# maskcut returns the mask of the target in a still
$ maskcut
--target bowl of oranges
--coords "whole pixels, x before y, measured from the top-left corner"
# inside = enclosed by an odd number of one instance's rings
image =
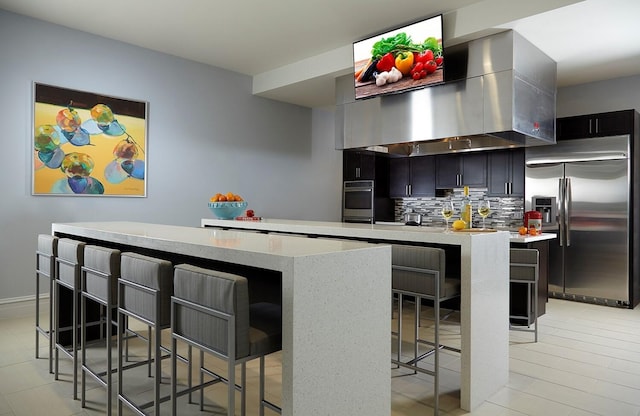
[[[216,218],[221,219],[233,219],[245,212],[248,203],[239,195],[229,192],[225,194],[218,193],[211,197],[208,206],[209,208]]]

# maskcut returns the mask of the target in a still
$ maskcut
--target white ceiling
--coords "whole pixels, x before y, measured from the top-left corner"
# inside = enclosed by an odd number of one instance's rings
[[[422,18],[441,13],[445,15],[445,45],[483,36],[503,29],[514,29],[558,62],[558,85],[563,86],[640,73],[640,0],[393,0],[289,0],[213,2],[209,0],[109,0],[56,0],[55,4],[47,0],[0,0],[0,8],[72,28],[252,76],[254,80],[254,94],[312,107],[333,105],[335,77],[348,73],[351,65],[350,46],[353,41]]]

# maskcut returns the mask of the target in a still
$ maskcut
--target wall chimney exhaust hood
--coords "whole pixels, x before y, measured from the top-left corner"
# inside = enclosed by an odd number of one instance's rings
[[[515,31],[507,31],[498,34],[446,48],[446,80],[444,84],[410,92],[355,101],[353,90],[353,79],[351,75],[337,79],[338,102],[336,109],[336,148],[341,149],[385,149],[389,153],[410,156],[555,144],[556,92],[556,63]]]

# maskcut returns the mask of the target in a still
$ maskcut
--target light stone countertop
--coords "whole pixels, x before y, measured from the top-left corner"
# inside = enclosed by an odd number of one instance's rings
[[[283,415],[365,414],[373,416],[388,414],[390,406],[391,313],[390,309],[391,267],[391,249],[389,245],[264,233],[273,231],[379,241],[446,244],[460,247],[461,309],[460,407],[470,412],[508,383],[509,312],[508,257],[509,233],[505,231],[485,233],[447,233],[441,228],[282,220],[244,221],[225,220],[203,220],[203,224],[221,228],[188,227],[130,222],[53,223],[53,234],[120,244],[126,247],[136,247],[280,271],[282,275],[283,327],[282,391]],[[359,382],[353,384],[353,374],[358,374]],[[317,386],[321,386],[323,394],[317,394]],[[367,353],[363,354],[362,345],[367,345]]]
[[[237,232],[251,234],[256,231],[263,233],[291,233],[314,237],[308,240],[331,238],[348,238],[375,242],[395,244],[409,243],[429,245],[445,245],[458,246],[460,250],[461,295],[460,299],[461,345],[460,405],[463,410],[472,411],[508,382],[509,310],[509,253],[510,231],[482,232],[445,232],[444,228],[410,226],[391,224],[372,224],[272,219],[256,221],[201,219],[201,226],[224,230],[245,230]],[[290,237],[299,240],[303,237]]]
[[[443,227],[407,226],[399,222],[379,222],[372,224],[292,220],[282,219],[264,219],[256,221],[223,220],[202,218],[201,227],[217,227],[238,229],[257,230],[267,232],[279,232],[309,235],[342,237],[366,239],[385,239],[399,241],[434,243],[443,243],[456,245],[471,235],[478,235],[491,234],[479,232],[474,233],[462,232],[455,232],[445,233]],[[509,232],[510,243],[527,243],[555,239],[557,234],[551,233],[545,233],[535,236],[522,236],[516,232],[504,229],[495,232]]]
[[[161,258],[176,254],[189,256],[204,264],[210,259],[214,269],[216,262],[244,265],[280,272],[281,280],[278,286],[282,294],[282,415],[357,415],[388,416],[391,405],[390,381],[391,377],[390,355],[391,309],[390,300],[391,274],[391,247],[387,245],[316,239],[204,228],[130,222],[52,223],[53,234],[85,241],[99,245],[103,242],[127,251],[136,251]],[[355,373],[359,380],[353,383]]]

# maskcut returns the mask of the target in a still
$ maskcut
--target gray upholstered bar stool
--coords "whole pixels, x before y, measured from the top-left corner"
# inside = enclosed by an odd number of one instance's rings
[[[83,242],[61,237],[58,242],[58,255],[56,258],[56,286],[54,295],[55,325],[55,379],[59,380],[59,351],[71,358],[73,365],[73,398],[77,400],[78,370],[78,351],[79,347],[78,338],[79,319],[78,314],[78,302],[80,287],[80,281],[81,269],[84,259],[84,248],[86,244]],[[72,316],[70,328],[72,335],[71,345],[69,347],[62,344],[60,322],[61,293],[60,288],[66,288],[72,292]]]
[[[120,251],[116,249],[111,249],[93,245],[86,245],[84,252],[84,264],[81,269],[81,375],[81,405],[85,408],[86,384],[86,375],[88,374],[107,390],[107,414],[111,416],[112,402],[111,396],[112,390],[112,374],[113,370],[112,359],[113,334],[112,328],[118,324],[114,320],[113,312],[117,309],[117,285],[120,274]],[[104,311],[103,320],[99,323],[107,328],[104,338],[106,351],[106,366],[104,371],[99,372],[90,366],[87,359],[87,320],[86,305],[87,299],[99,303]]]
[[[534,342],[538,341],[538,326],[537,321],[538,313],[537,302],[538,291],[539,269],[539,251],[536,249],[522,249],[512,248],[510,251],[510,284],[527,284],[527,310],[526,315],[510,315],[510,319],[526,319],[526,326],[520,326],[510,325],[510,329],[515,331],[534,332]],[[534,328],[529,327],[532,321]]]
[[[56,264],[55,259],[57,255],[57,248],[58,238],[54,236],[41,233],[38,237],[36,255],[36,284],[35,305],[36,309],[35,326],[36,331],[35,336],[35,357],[39,359],[39,346],[40,336],[44,337],[48,340],[49,346],[48,352],[49,372],[53,374],[53,353],[54,337],[53,333],[54,305],[54,285]],[[40,322],[40,312],[41,280],[45,280],[48,287],[49,298],[48,317],[48,325],[45,329]]]
[[[160,394],[162,353],[161,338],[161,331],[170,326],[170,305],[173,292],[173,265],[169,261],[133,253],[127,252],[121,254],[121,275],[118,283],[118,415],[122,414],[122,405],[125,404],[139,414],[145,414],[144,409],[153,406],[155,415],[159,415],[161,400]],[[153,382],[154,398],[149,402],[136,404],[131,398],[126,396],[123,384],[125,370],[135,367],[134,363],[125,364],[125,358],[123,353],[124,323],[126,317],[142,322],[149,328],[148,350],[149,358],[145,361],[140,361],[139,364],[154,364]],[[163,399],[169,400],[169,396]]]
[[[445,251],[439,248],[403,245],[392,245],[392,293],[398,296],[397,358],[392,360],[393,364],[419,372],[434,376],[434,414],[437,415],[439,411],[439,357],[440,349],[444,347],[440,342],[440,305],[443,301],[460,296],[460,279],[446,278],[446,262]],[[415,298],[414,331],[413,341],[414,351],[414,358],[407,362],[402,362],[402,330],[403,298],[406,294]],[[428,299],[433,301],[434,309],[434,342],[425,342],[419,338],[420,308],[422,299]],[[432,353],[434,357],[434,370],[428,370],[418,366],[418,362]],[[418,356],[418,346],[420,342],[434,345],[433,349],[426,353]],[[455,348],[447,348],[455,351]]]
[[[228,415],[235,415],[235,390],[239,389],[241,393],[241,415],[245,416],[246,402],[246,362],[256,358],[260,358],[260,415],[262,416],[266,407],[280,414],[279,407],[264,399],[264,360],[266,355],[281,350],[282,344],[282,330],[281,305],[266,302],[250,304],[247,278],[236,275],[183,264],[176,266],[174,280],[174,294],[172,301],[172,415],[176,415],[176,392],[177,376],[176,361],[177,341],[184,342],[199,349],[201,366],[199,386],[204,386],[203,373],[226,383],[228,390]],[[204,368],[204,351],[227,362],[227,379]],[[235,364],[241,364],[241,381],[238,387],[235,381]],[[203,411],[203,391],[200,387],[200,407]]]

